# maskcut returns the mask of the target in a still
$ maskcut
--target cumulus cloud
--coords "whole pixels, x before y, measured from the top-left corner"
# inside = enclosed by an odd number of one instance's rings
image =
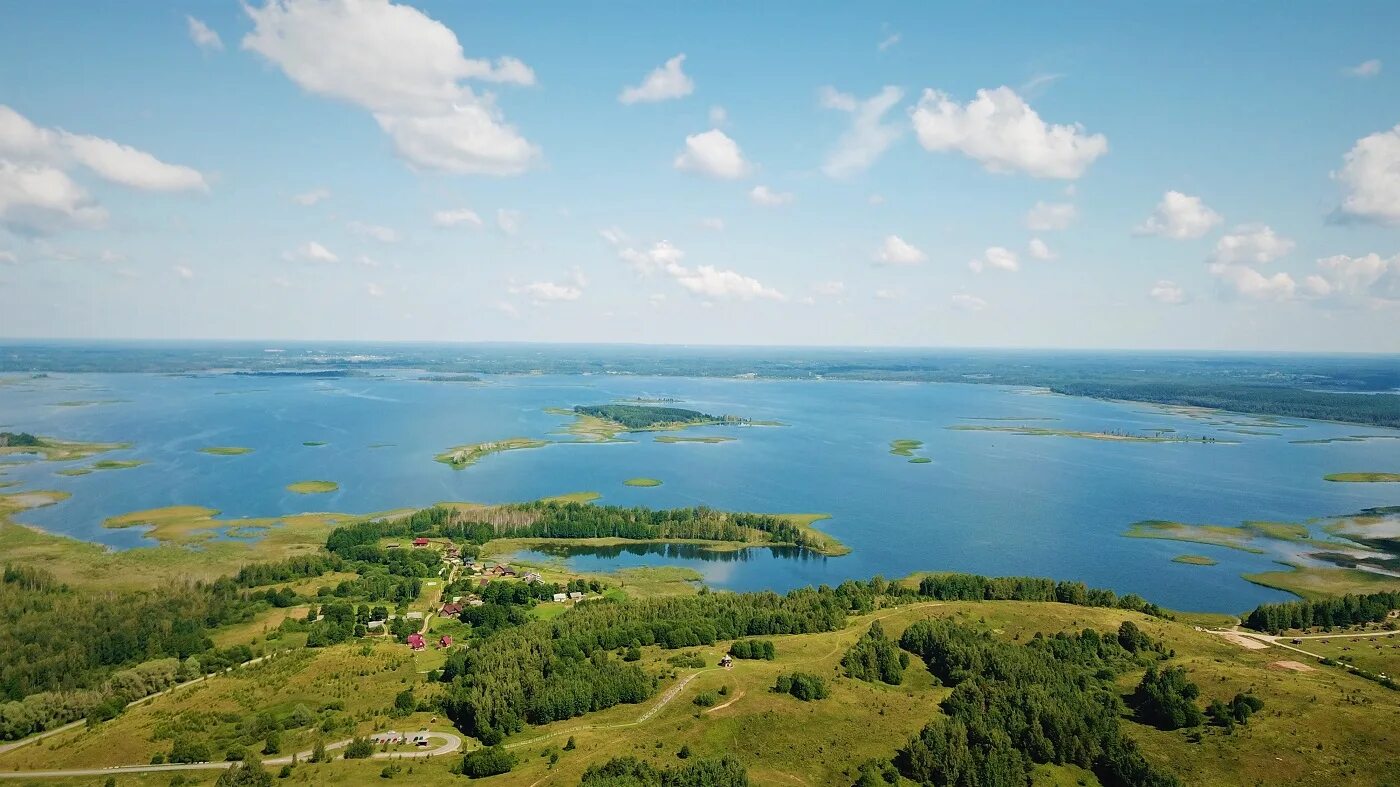
[[[7,250],[0,250],[0,263],[9,264],[13,265],[18,263],[18,257],[14,252]]]
[[[969,269],[976,273],[980,273],[987,269],[994,269],[1014,272],[1019,270],[1019,260],[1015,253],[1003,247],[995,246],[986,249],[982,257],[969,261]]]
[[[896,235],[891,234],[885,237],[879,248],[875,251],[873,259],[878,264],[905,266],[919,264],[927,260],[927,256],[923,251]]]
[[[686,56],[681,53],[666,61],[664,65],[652,70],[640,84],[634,87],[627,87],[622,90],[618,98],[619,102],[626,104],[656,102],[680,98],[691,94],[694,89],[694,83],[683,71],[682,67]]]
[[[192,16],[186,15],[189,38],[201,49],[207,51],[222,51],[225,47],[219,35],[200,20]]]
[[[888,301],[897,301],[902,300],[904,294],[903,291],[895,288],[881,288],[873,291],[873,297],[879,300]]]
[[[757,185],[749,193],[751,201],[755,204],[767,207],[775,207],[790,204],[795,196],[790,192],[777,192],[764,185]]]
[[[1048,203],[1038,200],[1026,216],[1025,224],[1028,229],[1039,231],[1046,231],[1063,230],[1072,224],[1077,215],[1077,207],[1071,203]]]
[[[1294,242],[1276,234],[1272,228],[1266,225],[1243,225],[1233,229],[1230,233],[1223,236],[1218,240],[1211,258],[1211,263],[1228,265],[1241,264],[1266,264],[1287,254],[1294,248]]]
[[[299,261],[321,263],[333,263],[338,261],[339,257],[317,241],[309,241],[283,254],[288,261]]]
[[[1339,210],[1343,217],[1389,225],[1400,225],[1400,124],[1387,131],[1376,132],[1357,141],[1345,155],[1342,169],[1331,176],[1344,187],[1345,195]]]
[[[366,284],[366,291],[369,296],[377,298],[382,296],[384,292],[382,287],[376,283],[371,282]]]
[[[599,233],[617,249],[619,258],[640,274],[648,276],[660,272],[668,276],[683,288],[694,294],[711,299],[751,300],[755,299],[786,300],[786,296],[778,290],[766,286],[757,280],[733,270],[716,268],[710,265],[701,265],[691,269],[682,264],[686,253],[666,240],[656,242],[648,249],[642,250],[626,245],[626,236],[618,230],[610,229]]]
[[[677,267],[684,257],[684,252],[666,240],[660,240],[644,251],[628,247],[619,248],[619,257],[639,274],[647,275]]]
[[[348,230],[354,234],[384,243],[393,243],[399,241],[399,235],[393,228],[356,221],[351,221],[346,225]]]
[[[705,217],[699,220],[700,226],[705,229],[713,231],[723,231],[725,228],[725,223],[723,219],[718,217]]]
[[[1187,299],[1185,291],[1172,281],[1163,279],[1156,282],[1148,293],[1152,299],[1160,303],[1174,305],[1183,304]]]
[[[980,311],[987,307],[987,302],[982,298],[972,295],[964,293],[960,293],[952,296],[950,302],[953,308],[964,311]]]
[[[1296,281],[1288,273],[1278,272],[1271,276],[1266,276],[1250,266],[1213,263],[1208,266],[1210,273],[1219,279],[1229,292],[1249,299],[1281,301],[1292,299],[1297,289]]]
[[[963,106],[941,92],[927,88],[911,115],[919,142],[927,150],[935,152],[957,151],[979,162],[989,171],[1002,173],[1021,172],[1040,178],[1077,179],[1098,158],[1108,151],[1108,142],[1103,134],[1087,134],[1081,125],[1048,124],[1011,88],[1003,86],[992,90],[979,90],[976,97]]]
[[[818,282],[812,285],[812,291],[817,295],[828,297],[837,297],[843,295],[846,290],[846,286],[844,282],[838,281],[826,281],[822,282]]]
[[[902,35],[898,32],[893,32],[880,41],[877,45],[878,51],[883,52],[887,51],[898,44],[902,40]]]
[[[717,128],[706,132],[686,136],[684,151],[674,159],[674,167],[679,170],[693,172],[719,179],[738,179],[747,175],[751,170],[749,163],[745,160],[737,143]]]
[[[851,126],[842,136],[823,164],[823,171],[829,176],[838,178],[853,175],[870,167],[904,132],[900,124],[884,122],[884,115],[903,98],[904,91],[896,86],[887,86],[870,98],[861,101],[849,94],[842,93],[829,86],[822,89],[820,97],[822,107],[852,114]]]
[[[1377,76],[1381,73],[1382,67],[1382,62],[1378,59],[1373,58],[1362,62],[1352,67],[1345,69],[1345,73],[1350,76],[1360,78],[1368,78]]]
[[[317,188],[310,191],[299,194],[293,196],[293,201],[300,205],[308,207],[313,206],[329,198],[331,194],[329,190],[324,188]]]
[[[189,280],[193,279],[195,275],[193,270],[188,266],[181,264],[172,265],[172,270],[178,278],[185,280]]]
[[[1032,258],[1044,261],[1054,260],[1057,256],[1048,246],[1044,241],[1039,238],[1032,238],[1028,244],[1028,253]]]
[[[587,279],[581,269],[573,267],[563,282],[539,281],[508,288],[510,293],[526,296],[537,304],[547,302],[576,301],[581,297],[588,283]]]
[[[1310,294],[1319,297],[1331,296],[1352,298],[1390,304],[1400,304],[1400,253],[1385,259],[1375,252],[1357,257],[1337,255],[1318,260],[1319,274],[1310,276],[1305,281]]]
[[[22,235],[43,235],[69,228],[95,228],[106,224],[108,213],[87,192],[60,169],[38,164],[18,164],[0,158],[0,226]]]
[[[9,106],[0,105],[0,224],[20,234],[44,234],[70,228],[92,228],[104,225],[108,214],[70,174],[81,167],[105,180],[132,188],[151,191],[207,191],[208,187],[203,175],[190,167],[165,163],[149,153],[108,139],[39,126]]]
[[[1175,239],[1192,239],[1200,237],[1223,221],[1222,217],[1203,203],[1200,197],[1187,195],[1173,190],[1165,193],[1152,215],[1134,229],[1135,234],[1160,236]]]
[[[475,211],[464,208],[459,209],[441,210],[435,212],[431,218],[434,225],[441,228],[454,227],[464,225],[479,227],[483,226],[483,221]]]
[[[460,174],[513,175],[527,170],[539,157],[539,150],[506,122],[491,93],[479,93],[463,83],[467,80],[520,85],[534,85],[534,72],[517,58],[503,57],[493,61],[467,58],[453,30],[414,8],[381,0],[268,0],[262,7],[244,6],[255,28],[242,39],[242,46],[274,63],[294,82],[308,92],[351,103],[369,111],[383,131],[390,136],[399,155],[412,166]]]

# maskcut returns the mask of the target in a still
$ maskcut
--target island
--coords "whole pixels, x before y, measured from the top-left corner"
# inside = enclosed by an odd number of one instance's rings
[[[1344,472],[1325,475],[1324,480],[1331,482],[1354,483],[1400,483],[1400,473],[1390,472]]]
[[[472,465],[489,455],[507,451],[536,448],[548,445],[551,441],[531,438],[516,437],[503,440],[466,444],[450,448],[435,457],[436,461],[449,465],[456,469],[461,469]]]
[[[41,437],[25,432],[0,432],[0,456],[16,454],[38,454],[46,461],[68,461],[88,458],[100,453],[129,448],[130,443],[104,443],[69,441],[48,437]]]
[[[1183,554],[1172,558],[1173,562],[1191,565],[1204,566],[1213,566],[1219,564],[1216,560],[1207,556],[1191,554]]]
[[[337,491],[340,488],[336,482],[320,480],[308,480],[291,483],[286,487],[288,491],[299,494],[319,494]]]
[[[228,446],[210,446],[197,449],[202,453],[217,456],[233,456],[244,455],[252,453],[254,449],[248,447]]]
[[[628,479],[624,481],[624,485],[634,487],[654,487],[661,486],[663,482],[659,479],[642,477]]]
[[[418,381],[429,382],[452,383],[477,383],[482,382],[482,379],[470,374],[433,374],[418,377]]]
[[[889,454],[908,458],[909,463],[921,464],[930,463],[931,459],[915,453],[923,448],[924,441],[915,439],[896,439],[889,442]]]
[[[1039,436],[1051,436],[1119,442],[1176,443],[1234,444],[1238,441],[1221,439],[1205,435],[1194,437],[1176,434],[1169,430],[1159,430],[1149,434],[1140,434],[1115,430],[1093,431],[1058,429],[1030,426],[1015,426],[956,424],[945,428],[956,431],[999,432],[1018,435]]]

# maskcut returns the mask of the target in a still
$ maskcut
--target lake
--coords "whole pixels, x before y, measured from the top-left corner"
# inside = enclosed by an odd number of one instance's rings
[[[21,522],[124,549],[143,543],[141,532],[103,528],[106,516],[175,504],[207,505],[231,519],[321,510],[363,513],[451,500],[506,503],[577,491],[598,491],[604,503],[661,507],[698,505],[757,512],[824,512],[833,517],[818,524],[854,550],[832,558],[765,548],[722,554],[672,546],[593,550],[565,556],[579,570],[666,564],[693,566],[716,588],[780,590],[882,574],[890,579],[923,569],[1048,576],[1137,593],[1169,607],[1191,610],[1240,610],[1288,595],[1245,582],[1240,573],[1274,569],[1276,555],[1121,536],[1131,523],[1149,518],[1229,525],[1248,519],[1296,521],[1400,503],[1398,485],[1328,483],[1324,473],[1400,468],[1400,439],[1301,445],[1289,441],[1359,434],[1398,435],[1394,430],[1282,419],[1277,430],[1257,425],[1249,416],[1217,415],[1211,422],[1147,405],[1058,396],[1031,389],[965,384],[743,380],[613,375],[487,375],[480,384],[423,382],[415,370],[335,379],[222,375],[64,374],[0,385],[0,425],[64,439],[131,442],[132,447],[99,458],[146,460],[141,467],[68,477],[54,471],[87,463],[24,462],[0,469],[21,488],[71,491],[71,500],[20,515]],[[700,427],[683,434],[735,436],[725,443],[657,443],[649,432],[622,443],[569,443],[496,454],[460,471],[434,461],[434,455],[453,445],[505,438],[550,436],[569,421],[544,409],[635,398],[676,398],[678,407],[784,423],[778,427]],[[953,425],[1005,426],[1010,418],[1053,429],[1207,435],[1228,442],[1146,443],[950,430]],[[922,439],[925,465],[888,453],[891,439]],[[307,496],[287,492],[286,484],[309,479],[336,481],[338,492]],[[209,456],[197,449],[217,445],[250,447],[247,456]],[[1220,561],[1210,568],[1174,563],[1171,557],[1190,552]],[[634,476],[661,479],[658,488],[624,486]]]

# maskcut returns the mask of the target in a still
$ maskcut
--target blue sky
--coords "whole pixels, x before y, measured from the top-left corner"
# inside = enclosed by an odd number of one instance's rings
[[[254,0],[250,3],[6,4],[0,29],[0,230],[0,336],[492,340],[1400,351],[1400,61],[1388,62],[1400,16],[1395,3],[1237,4],[813,4],[499,3]]]

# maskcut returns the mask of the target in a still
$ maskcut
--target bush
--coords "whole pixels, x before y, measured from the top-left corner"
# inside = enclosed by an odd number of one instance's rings
[[[1133,694],[1132,701],[1141,721],[1163,730],[1200,726],[1205,719],[1201,711],[1194,703],[1199,694],[1199,688],[1187,678],[1185,670],[1180,667],[1172,667],[1160,672],[1150,667]]]
[[[348,760],[357,759],[367,759],[372,755],[374,750],[373,745],[367,737],[355,737],[345,748],[344,758]]]
[[[186,738],[178,738],[173,742],[171,751],[167,758],[170,763],[190,763],[206,761],[209,759],[209,750],[203,743],[192,741]]]
[[[693,698],[693,703],[698,706],[707,708],[718,704],[718,696],[716,692],[712,691],[702,691]]]
[[[470,752],[464,758],[463,762],[462,773],[470,778],[482,778],[502,774],[510,771],[516,763],[516,756],[497,745]]]
[[[852,646],[842,658],[841,665],[849,677],[870,682],[878,681],[893,685],[902,683],[903,671],[908,662],[908,655],[900,650],[886,635],[877,620],[872,624],[864,636]]]
[[[737,640],[731,646],[728,654],[737,659],[762,660],[774,661],[776,653],[774,645],[771,640]]]

